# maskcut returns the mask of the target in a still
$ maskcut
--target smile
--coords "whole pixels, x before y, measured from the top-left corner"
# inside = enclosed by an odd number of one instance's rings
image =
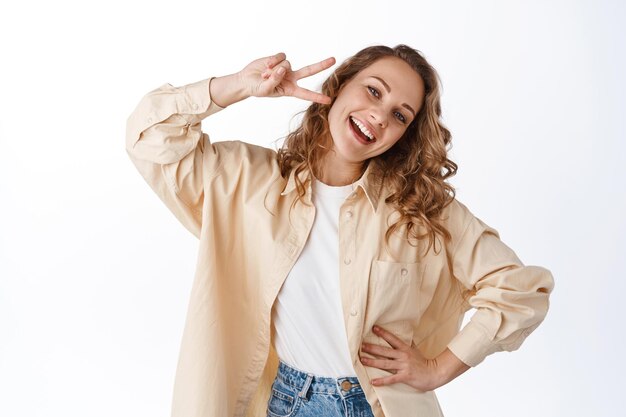
[[[360,122],[356,119],[350,116],[349,121],[350,128],[353,134],[359,142],[367,145],[377,142],[373,134]]]

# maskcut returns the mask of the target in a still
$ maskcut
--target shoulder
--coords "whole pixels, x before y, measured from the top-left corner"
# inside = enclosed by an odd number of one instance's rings
[[[484,222],[477,216],[462,202],[455,197],[442,211],[442,218],[443,224],[450,233],[452,238],[450,244],[453,251],[460,241],[469,237],[471,241],[486,232],[487,232],[499,237],[498,231]]]
[[[237,140],[227,141],[213,142],[212,146],[215,152],[219,154],[222,166],[229,169],[234,169],[253,166],[258,169],[262,167],[270,169],[278,169],[277,158],[277,152],[272,149],[257,145]]]
[[[442,211],[441,218],[445,226],[452,235],[462,233],[462,232],[468,224],[475,216],[465,204],[460,201],[455,197]]]
[[[214,150],[219,156],[219,167],[213,177],[218,178],[223,185],[234,192],[241,192],[247,195],[254,195],[265,192],[272,192],[272,196],[279,195],[286,183],[286,179],[282,177],[276,150],[238,140],[216,142],[212,144]]]
[[[266,158],[270,157],[275,158],[277,153],[275,150],[261,146],[238,140],[233,140],[229,141],[225,141],[213,142],[212,145],[220,150],[224,153],[229,153],[239,155],[246,158]]]

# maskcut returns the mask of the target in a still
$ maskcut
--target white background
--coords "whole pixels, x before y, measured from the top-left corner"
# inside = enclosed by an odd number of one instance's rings
[[[285,51],[295,69],[333,55],[339,62],[367,45],[405,43],[422,51],[442,77],[444,121],[454,135],[450,157],[461,166],[453,181],[459,198],[479,217],[497,230],[525,263],[545,266],[553,272],[556,282],[547,319],[515,353],[497,353],[437,391],[445,416],[623,416],[624,335],[623,295],[626,289],[623,262],[626,254],[625,129],[625,5],[618,1],[398,1],[220,2],[168,1],[88,2],[58,1],[4,2],[0,9],[0,368],[0,416],[168,416],[179,346],[197,253],[197,241],[167,210],[132,165],[124,149],[125,120],[143,95],[166,82],[177,86],[237,71],[254,58]],[[213,141],[239,139],[271,147],[289,130],[291,117],[308,105],[304,101],[285,99],[247,99],[203,122]],[[317,90],[329,71],[302,83]]]

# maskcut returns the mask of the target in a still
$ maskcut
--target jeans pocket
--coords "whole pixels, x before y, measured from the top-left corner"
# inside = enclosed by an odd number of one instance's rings
[[[293,389],[278,380],[275,380],[272,386],[271,396],[268,403],[268,416],[273,417],[288,417],[294,412],[299,398]]]

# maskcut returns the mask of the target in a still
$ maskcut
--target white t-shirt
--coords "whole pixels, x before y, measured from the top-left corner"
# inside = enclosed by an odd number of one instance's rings
[[[331,377],[356,376],[349,351],[341,304],[339,278],[339,257],[338,226],[340,207],[353,189],[353,185],[341,186],[330,186],[314,179],[312,186],[312,199],[317,211],[311,232],[301,254],[288,275],[278,295],[272,317],[276,331],[275,346],[279,358],[291,366],[314,375]]]

